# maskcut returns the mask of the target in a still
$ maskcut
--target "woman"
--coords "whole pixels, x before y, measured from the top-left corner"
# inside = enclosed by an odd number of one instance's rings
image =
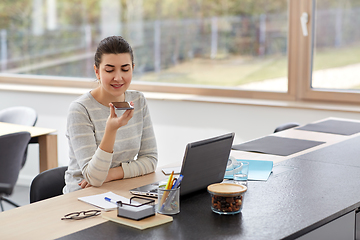
[[[143,94],[139,92],[127,90],[131,82],[134,65],[132,48],[122,37],[112,36],[101,41],[96,51],[94,68],[99,84],[97,88],[83,95],[70,104],[67,127],[67,136],[70,148],[69,153],[70,161],[65,177],[66,186],[62,192],[66,193],[92,186],[100,186],[104,183],[109,181],[138,176],[153,172],[157,165],[157,151],[156,142],[147,104]],[[116,110],[111,102],[124,102],[130,102],[135,110]]]

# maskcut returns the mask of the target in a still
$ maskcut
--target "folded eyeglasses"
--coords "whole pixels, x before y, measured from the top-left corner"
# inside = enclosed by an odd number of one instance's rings
[[[100,214],[101,210],[90,210],[86,211],[83,211],[70,213],[65,215],[61,220],[66,220],[71,219],[78,220],[90,217],[96,216]]]

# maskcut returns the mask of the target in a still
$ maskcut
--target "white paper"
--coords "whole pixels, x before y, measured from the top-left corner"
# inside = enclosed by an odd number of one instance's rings
[[[105,193],[101,194],[88,196],[84,197],[79,197],[78,200],[82,201],[100,208],[104,210],[104,211],[108,211],[113,210],[117,208],[117,204],[110,202],[105,200],[105,197],[107,197],[111,199],[113,201],[118,202],[116,201],[121,201],[125,203],[129,203],[129,199],[116,194],[110,191],[110,192]]]

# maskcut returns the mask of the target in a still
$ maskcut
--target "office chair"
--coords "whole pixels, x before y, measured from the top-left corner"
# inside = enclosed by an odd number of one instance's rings
[[[299,126],[300,124],[296,122],[288,122],[290,123],[286,123],[279,126],[275,129],[274,133],[285,130]]]
[[[12,107],[6,108],[0,111],[0,122],[3,122],[16,124],[30,126],[35,126],[38,117],[37,116],[37,112],[33,109],[29,107],[21,106],[15,106],[17,107]],[[21,166],[23,167],[25,164],[27,156],[27,148],[24,154],[23,161]]]
[[[68,167],[66,166],[62,166],[47,170],[37,175],[33,180],[30,187],[30,203],[32,203],[43,200],[63,194],[62,190],[65,185],[65,181],[64,176],[66,171]]]
[[[11,195],[17,181],[23,159],[24,154],[31,137],[29,132],[18,132],[16,133],[8,134],[0,136],[0,182],[2,187],[0,189],[0,202],[1,210],[4,211],[2,203],[4,201],[16,207],[19,207],[19,205],[4,197],[6,195]]]

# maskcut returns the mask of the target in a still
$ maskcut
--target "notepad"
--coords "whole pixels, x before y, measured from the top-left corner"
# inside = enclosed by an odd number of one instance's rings
[[[97,207],[100,208],[105,211],[109,211],[117,209],[117,204],[112,203],[105,200],[105,197],[107,197],[117,202],[118,201],[122,201],[126,203],[129,203],[130,200],[129,199],[116,194],[112,192],[108,192],[102,194],[94,195],[83,197],[79,197],[78,200],[82,201]]]

